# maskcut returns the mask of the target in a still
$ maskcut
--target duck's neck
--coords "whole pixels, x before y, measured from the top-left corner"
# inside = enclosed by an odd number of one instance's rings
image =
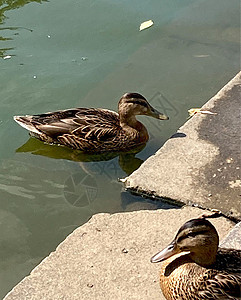
[[[203,267],[208,267],[214,264],[216,260],[216,252],[213,251],[213,249],[205,249],[205,251],[204,252],[200,251],[199,252],[194,254],[192,253],[189,254],[192,260],[199,265]]]
[[[135,115],[120,115],[120,126],[121,126],[123,130],[125,130],[128,135],[134,136],[138,136],[141,143],[143,143],[147,142],[149,138],[148,133],[144,125],[136,119]]]

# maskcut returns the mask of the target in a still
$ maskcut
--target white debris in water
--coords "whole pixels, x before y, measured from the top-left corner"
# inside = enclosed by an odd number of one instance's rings
[[[139,31],[141,31],[150,27],[155,23],[151,20],[147,20],[149,21],[146,21],[140,24]]]
[[[35,75],[32,77],[35,79],[38,77]]]
[[[49,38],[51,38],[51,36],[49,35],[46,36]]]
[[[202,108],[191,108],[193,109],[189,109],[188,112],[190,117],[191,117],[197,113],[206,114],[214,115],[217,114],[217,113],[209,111],[204,111],[200,109]]]
[[[127,177],[123,178],[118,178],[118,181],[124,183],[127,181]]]
[[[9,59],[13,56],[10,55],[5,56],[3,58],[4,60]]]
[[[193,57],[200,58],[205,58],[211,56],[207,54],[202,54],[204,55],[193,55]]]

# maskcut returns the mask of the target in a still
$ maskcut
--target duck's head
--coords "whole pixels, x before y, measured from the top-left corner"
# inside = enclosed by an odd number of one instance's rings
[[[162,120],[168,120],[169,118],[164,114],[160,112],[153,108],[143,96],[138,93],[125,93],[121,98],[118,105],[118,109],[120,117],[121,118],[125,119],[126,118],[131,118],[132,116],[139,115],[145,115],[153,117]]]
[[[200,265],[205,267],[210,265],[214,263],[216,259],[216,255],[218,247],[219,241],[218,233],[213,225],[207,220],[203,218],[188,220],[179,230],[176,235],[174,239],[168,246],[158,253],[151,258],[151,262],[155,263],[163,261],[174,255],[182,252],[189,256],[192,261]]]

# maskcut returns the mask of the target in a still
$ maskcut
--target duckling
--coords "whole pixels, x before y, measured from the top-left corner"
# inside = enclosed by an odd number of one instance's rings
[[[193,219],[187,222],[180,228],[172,242],[164,249],[151,258],[151,262],[155,263],[164,261],[161,266],[160,279],[160,283],[161,289],[167,300],[206,299],[241,299],[241,250],[218,248],[219,240],[218,234],[215,228],[209,221],[204,218],[198,219]]]
[[[121,152],[128,151],[136,147],[146,144],[149,138],[147,130],[143,124],[136,119],[136,115],[147,115],[162,120],[170,119],[164,114],[159,112],[151,106],[143,96],[137,93],[126,93],[121,98],[118,105],[118,113],[106,109],[92,108],[76,108],[47,113],[38,115],[28,116],[15,116],[14,120],[25,129],[29,130],[31,135],[49,144],[57,144],[67,146],[76,149],[91,153],[114,152],[116,151]]]

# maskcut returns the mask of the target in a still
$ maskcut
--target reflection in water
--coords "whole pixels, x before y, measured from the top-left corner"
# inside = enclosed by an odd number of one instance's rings
[[[16,150],[16,152],[30,152],[35,155],[45,156],[56,159],[64,159],[73,161],[78,162],[90,162],[107,161],[119,156],[119,164],[122,170],[128,175],[137,169],[144,161],[134,156],[143,149],[145,145],[132,150],[132,151],[125,153],[120,153],[116,152],[100,154],[87,154],[82,152],[78,150],[68,148],[63,146],[51,145],[46,144],[34,138],[30,137],[26,143]]]
[[[29,3],[34,2],[40,3],[44,2],[48,2],[48,0],[0,0],[0,25],[4,24],[4,22],[7,17],[5,16],[5,12],[11,10],[20,8]],[[19,29],[24,29],[29,31],[33,31],[32,30],[27,28],[21,27],[2,27],[1,29],[0,27],[0,31],[8,30],[15,31]],[[10,50],[15,49],[12,47],[7,47],[5,48],[0,48],[0,57],[4,58],[7,54],[7,51]],[[0,41],[5,41],[12,40],[12,38],[7,37],[3,37],[0,33]],[[18,35],[18,33],[15,33],[15,35]]]

